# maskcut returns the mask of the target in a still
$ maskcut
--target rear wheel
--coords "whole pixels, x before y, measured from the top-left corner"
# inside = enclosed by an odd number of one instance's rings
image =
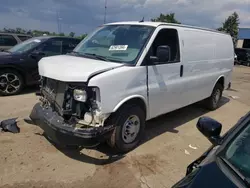
[[[217,83],[214,88],[210,97],[205,100],[205,104],[208,109],[210,110],[214,110],[218,108],[219,104],[220,101],[222,96],[223,90],[223,86],[219,83]]]
[[[108,143],[113,148],[117,151],[122,153],[130,151],[136,147],[138,145],[142,138],[144,132],[145,124],[145,113],[139,106],[131,105],[126,105],[120,110],[118,115],[117,116],[115,121],[116,127],[113,132]]]
[[[16,71],[15,70],[8,69],[0,71],[0,95],[6,96],[18,94],[22,89],[24,84],[22,76]]]

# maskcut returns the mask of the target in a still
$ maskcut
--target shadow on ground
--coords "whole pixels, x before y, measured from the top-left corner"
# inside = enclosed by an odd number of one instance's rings
[[[200,103],[197,103],[186,107],[161,116],[151,120],[146,123],[145,136],[141,144],[143,144],[158,136],[167,132],[179,134],[176,128],[192,120],[205,114],[210,111],[203,108]],[[117,154],[110,149],[107,144],[101,144],[94,148],[93,147],[94,152],[90,153],[101,153],[104,155],[98,155],[92,156],[85,152],[81,152],[85,149],[81,148],[61,148],[55,144],[55,147],[65,155],[71,158],[82,162],[87,163],[98,165],[103,165],[112,163],[120,160],[125,157],[125,154]],[[223,97],[220,104],[220,107],[224,105],[230,101],[229,98]],[[47,139],[53,144],[49,138]]]
[[[37,92],[38,90],[39,92],[39,85],[35,85],[33,86],[28,86],[23,89],[20,94],[17,95],[23,95]]]

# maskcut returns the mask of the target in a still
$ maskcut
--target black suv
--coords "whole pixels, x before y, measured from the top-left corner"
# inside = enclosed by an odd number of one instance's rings
[[[237,56],[237,61],[241,64],[246,66],[250,66],[250,49],[241,48],[237,48],[236,47],[235,52]]]
[[[81,39],[77,39],[68,37],[60,37],[44,36],[40,37],[32,38],[21,43],[8,50],[0,52],[0,95],[13,95],[18,93],[22,90],[24,86],[36,84],[38,83],[40,77],[38,71],[38,63],[41,58],[48,56],[58,55],[65,54],[70,52],[77,46]]]

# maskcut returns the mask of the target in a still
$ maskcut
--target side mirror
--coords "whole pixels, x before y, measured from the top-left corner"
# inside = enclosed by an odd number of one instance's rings
[[[197,128],[204,136],[208,138],[208,139],[212,144],[216,146],[221,144],[221,139],[220,135],[221,133],[222,127],[221,123],[220,123],[213,119],[208,117],[200,117],[197,123]]]
[[[159,46],[157,47],[156,56],[150,56],[151,61],[156,64],[165,63],[169,62],[170,60],[170,51],[171,51],[169,46],[165,45],[163,46]]]

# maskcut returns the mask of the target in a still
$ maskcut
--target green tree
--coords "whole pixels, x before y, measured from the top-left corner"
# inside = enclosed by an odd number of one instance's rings
[[[83,40],[87,35],[88,34],[83,34],[79,36],[76,38]]]
[[[65,36],[65,34],[64,33],[60,33],[59,36]]]
[[[70,32],[69,35],[70,37],[74,37],[75,35],[75,33],[74,32]]]
[[[181,24],[175,17],[175,13],[165,14],[167,15],[165,15],[161,13],[160,16],[154,19],[151,19],[151,21],[156,22],[163,22],[172,23]]]
[[[223,22],[222,27],[218,28],[217,30],[225,32],[231,35],[233,39],[235,45],[237,40],[238,35],[238,31],[240,22],[239,15],[235,12],[231,15]]]

